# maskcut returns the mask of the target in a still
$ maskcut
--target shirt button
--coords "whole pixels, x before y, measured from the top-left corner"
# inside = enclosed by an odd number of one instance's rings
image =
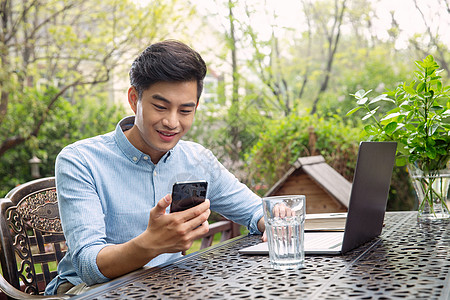
[[[148,156],[144,156],[144,158],[143,156],[144,160],[148,160]]]
[[[157,174],[157,172],[155,171],[153,173],[155,177]]]
[[[133,161],[137,162],[136,161],[139,159],[137,157],[133,157]]]

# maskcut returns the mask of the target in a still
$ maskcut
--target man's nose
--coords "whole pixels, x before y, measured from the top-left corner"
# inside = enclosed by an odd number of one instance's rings
[[[169,113],[163,118],[162,122],[163,126],[168,127],[166,128],[174,129],[178,127],[179,122],[178,117],[176,113]]]

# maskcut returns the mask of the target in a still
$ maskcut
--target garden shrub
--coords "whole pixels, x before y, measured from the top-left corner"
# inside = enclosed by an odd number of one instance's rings
[[[282,177],[299,157],[314,155],[322,155],[327,163],[348,180],[352,181],[360,141],[365,140],[362,124],[353,120],[345,119],[336,114],[329,114],[324,116],[310,115],[298,115],[294,114],[283,119],[269,121],[261,131],[258,141],[247,155],[245,160],[248,173],[248,185],[261,196]],[[404,167],[394,167],[387,210],[410,210],[414,208],[415,201],[410,182]]]

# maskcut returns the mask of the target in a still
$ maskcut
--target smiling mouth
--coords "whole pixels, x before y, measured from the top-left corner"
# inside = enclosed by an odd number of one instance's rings
[[[176,135],[177,133],[178,132],[171,133],[173,132],[169,132],[157,131],[159,133],[164,136],[171,137]]]

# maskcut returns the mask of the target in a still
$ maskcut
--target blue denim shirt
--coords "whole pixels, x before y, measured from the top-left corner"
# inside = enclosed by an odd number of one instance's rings
[[[247,226],[251,233],[258,233],[257,222],[263,215],[260,197],[252,192],[221,165],[212,153],[197,143],[181,141],[172,149],[164,155],[156,165],[152,163],[150,157],[137,149],[128,141],[123,132],[133,126],[134,117],[127,117],[121,121],[113,132],[77,142],[64,148],[57,157],[55,175],[61,220],[68,247],[68,252],[58,265],[58,274],[46,288],[46,294],[55,294],[59,284],[68,281],[75,285],[84,282],[89,285],[105,282],[110,280],[100,272],[96,263],[97,254],[105,246],[127,242],[142,233],[148,225],[150,211],[163,196],[170,193],[174,182],[189,180],[208,180],[207,197],[210,201],[211,209],[240,224]],[[182,253],[164,253],[149,262],[146,266],[154,266],[179,257]]]

